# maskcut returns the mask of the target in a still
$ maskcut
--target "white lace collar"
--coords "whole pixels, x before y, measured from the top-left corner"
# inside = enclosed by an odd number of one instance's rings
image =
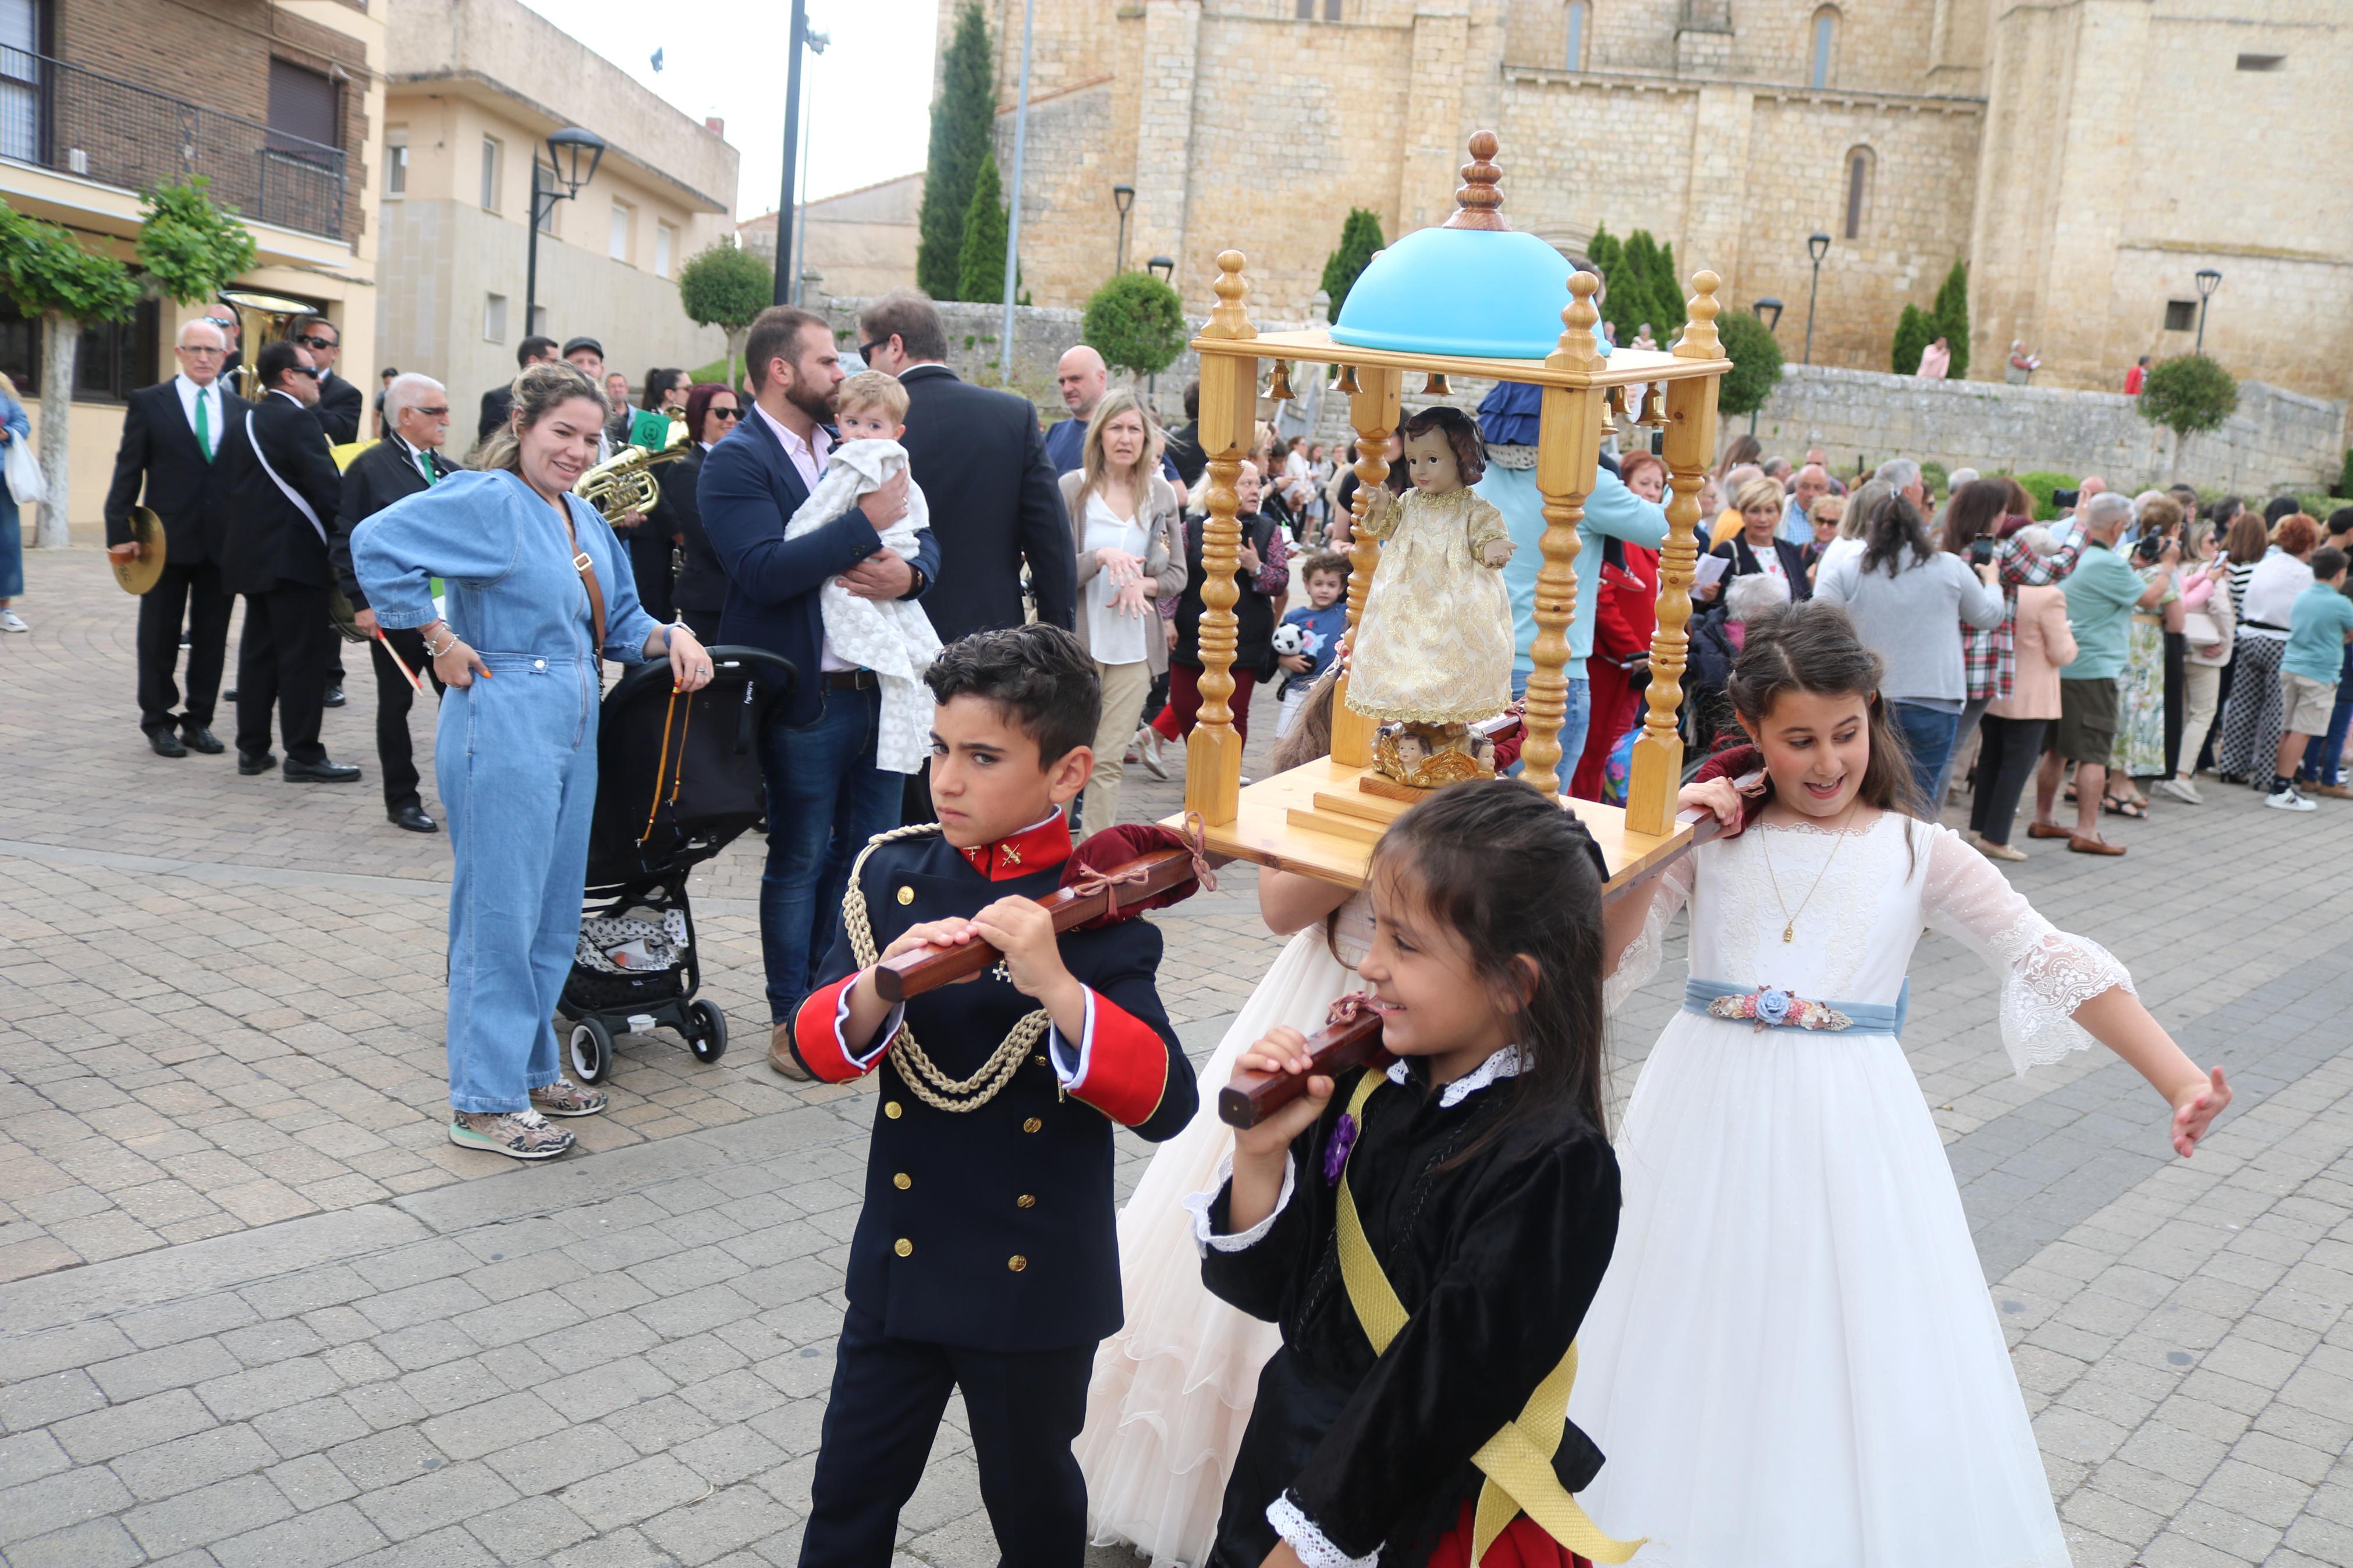
[[[1523,1055],[1517,1045],[1509,1045],[1493,1054],[1477,1068],[1444,1086],[1440,1095],[1440,1109],[1453,1109],[1471,1094],[1489,1086],[1498,1079],[1518,1076],[1524,1069]],[[1409,1081],[1409,1064],[1404,1058],[1391,1064],[1387,1075],[1392,1082],[1403,1086]]]

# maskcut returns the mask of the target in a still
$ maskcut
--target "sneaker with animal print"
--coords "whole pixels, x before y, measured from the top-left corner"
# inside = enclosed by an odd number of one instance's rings
[[[565,1079],[560,1079],[554,1083],[530,1091],[531,1107],[543,1115],[553,1117],[583,1117],[601,1113],[608,1108],[609,1099],[604,1092],[576,1085]]]
[[[454,1112],[448,1131],[449,1141],[459,1147],[483,1151],[522,1161],[536,1161],[554,1158],[569,1152],[575,1145],[574,1135],[547,1122],[536,1110],[528,1110],[517,1112],[490,1113]]]

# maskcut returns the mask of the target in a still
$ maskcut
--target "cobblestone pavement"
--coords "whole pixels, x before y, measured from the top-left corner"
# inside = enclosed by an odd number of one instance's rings
[[[447,843],[389,829],[375,792],[365,671],[327,726],[330,749],[370,775],[350,790],[238,779],[222,758],[153,759],[131,708],[131,610],[88,551],[29,552],[26,637],[0,638],[0,731],[15,805],[0,836],[0,1561],[16,1566],[555,1563],[560,1566],[793,1563],[830,1364],[870,1111],[863,1091],[786,1084],[762,1063],[754,841],[733,849],[696,883],[708,990],[729,1009],[741,1043],[723,1063],[700,1067],[667,1036],[624,1044],[612,1114],[580,1124],[586,1152],[526,1171],[442,1141],[438,981]],[[2213,785],[2202,810],[2161,801],[2150,824],[2113,824],[2136,852],[2118,862],[2038,851],[2012,878],[2061,926],[2096,936],[2132,965],[2146,999],[2198,1056],[2230,1068],[2240,1100],[2194,1163],[2167,1156],[2160,1106],[2129,1069],[2099,1052],[2013,1080],[1993,1038],[1993,992],[1980,966],[1942,938],[1921,944],[1907,1047],[1945,1136],[2080,1566],[2353,1563],[2353,1072],[2338,995],[2353,952],[2340,844],[2353,808],[2293,817]],[[1165,993],[1198,1059],[1274,952],[1240,877],[1166,915]],[[996,1559],[955,1409],[902,1531],[902,1561],[963,1568]],[[1611,1056],[1621,1097],[1674,996],[1663,978],[1620,1015]],[[1137,777],[1134,815],[1173,810],[1178,786]],[[1145,1153],[1122,1139],[1123,1185]]]

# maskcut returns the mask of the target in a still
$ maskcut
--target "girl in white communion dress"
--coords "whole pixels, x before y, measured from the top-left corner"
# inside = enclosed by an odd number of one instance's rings
[[[1812,602],[1751,624],[1730,692],[1768,780],[1752,799],[1725,777],[1688,785],[1682,802],[1715,810],[1731,829],[1609,910],[1612,1004],[1655,972],[1664,923],[1688,901],[1692,913],[1687,996],[1646,1061],[1618,1134],[1624,1198],[1615,1258],[1581,1330],[1583,1362],[1569,1413],[1609,1458],[1583,1501],[1605,1531],[1650,1537],[1640,1560],[1657,1568],[2063,1568],[2069,1562],[2045,1474],[1940,1138],[1900,1045],[1907,964],[1925,924],[1975,950],[2000,978],[2002,1040],[2021,1073],[2099,1039],[2138,1069],[2170,1104],[2172,1144],[2187,1158],[2231,1098],[2221,1070],[2200,1071],[2137,1002],[2124,967],[2097,943],[2054,930],[1957,833],[1907,816],[1908,763],[1875,693],[1879,669],[1839,606]]]

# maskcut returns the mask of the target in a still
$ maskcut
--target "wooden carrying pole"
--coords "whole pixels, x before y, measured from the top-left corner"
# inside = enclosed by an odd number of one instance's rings
[[[1204,353],[1200,365],[1201,389],[1198,437],[1208,456],[1208,495],[1203,536],[1203,612],[1198,633],[1200,709],[1187,750],[1186,809],[1208,825],[1230,824],[1238,814],[1243,738],[1234,726],[1230,702],[1235,686],[1230,673],[1237,645],[1237,619],[1232,609],[1240,595],[1234,575],[1239,564],[1238,475],[1254,439],[1258,359]],[[1202,337],[1229,341],[1249,340],[1257,335],[1244,310],[1244,254],[1231,249],[1219,255],[1218,300]]]
[[[1577,759],[1562,757],[1558,735],[1567,712],[1568,633],[1576,613],[1577,531],[1598,468],[1604,395],[1593,389],[1546,386],[1541,395],[1536,479],[1546,527],[1540,545],[1543,559],[1534,596],[1534,617],[1540,630],[1530,649],[1532,671],[1525,691],[1526,736],[1522,749],[1523,781],[1548,796],[1559,795]],[[1569,277],[1571,301],[1563,310],[1564,330],[1546,368],[1590,373],[1606,365],[1591,334],[1599,314],[1591,301],[1599,279],[1579,270]]]
[[[1113,879],[1084,892],[1067,886],[1036,900],[1050,915],[1058,936],[1111,912],[1130,907],[1193,879],[1197,874],[1191,852],[1184,847],[1157,850],[1119,866],[1105,875]],[[881,961],[875,967],[875,989],[883,1001],[892,1005],[985,972],[1003,957],[1003,952],[986,942],[976,940],[954,947],[910,952]],[[1134,880],[1118,879],[1140,873]]]

